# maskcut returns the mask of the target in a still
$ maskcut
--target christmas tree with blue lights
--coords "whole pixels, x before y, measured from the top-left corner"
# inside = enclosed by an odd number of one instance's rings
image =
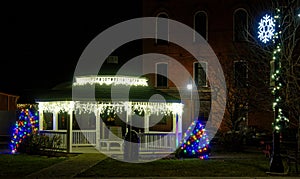
[[[24,105],[18,109],[17,114],[18,118],[15,124],[15,126],[13,130],[11,142],[10,144],[11,150],[12,153],[16,153],[21,143],[29,136],[38,132],[38,113],[36,109],[31,105]]]
[[[186,132],[184,136],[184,140],[183,140],[177,153],[178,157],[181,158],[193,158],[208,159],[210,149],[209,146],[209,140],[206,133],[205,128],[201,121],[202,120],[196,119],[190,126]]]

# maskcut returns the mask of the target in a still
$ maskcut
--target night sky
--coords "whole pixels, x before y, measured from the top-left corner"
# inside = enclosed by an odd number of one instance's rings
[[[48,89],[59,83],[72,80],[73,75],[76,64],[81,54],[90,41],[100,33],[107,28],[122,21],[137,17],[141,17],[141,4],[136,0],[129,1],[107,1],[109,2],[98,1],[94,3],[89,3],[85,1],[68,3],[53,2],[27,3],[13,3],[2,5],[1,14],[1,47],[0,92],[4,92],[12,94],[18,94],[25,90],[32,89]]]

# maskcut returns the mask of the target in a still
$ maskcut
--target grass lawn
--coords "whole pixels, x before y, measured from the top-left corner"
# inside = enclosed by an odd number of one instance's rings
[[[5,176],[14,177],[18,177],[25,176],[33,172],[35,172],[49,166],[62,161],[66,159],[68,157],[51,157],[35,155],[17,154],[12,155],[10,154],[0,154],[0,178],[4,177]]]
[[[210,159],[206,160],[192,159],[163,159],[152,162],[134,164],[136,163],[127,163],[116,160],[109,158],[102,161],[90,169],[76,176],[77,177],[203,177],[246,177],[267,176],[266,172],[269,170],[269,164],[267,159],[263,156],[250,159]]]

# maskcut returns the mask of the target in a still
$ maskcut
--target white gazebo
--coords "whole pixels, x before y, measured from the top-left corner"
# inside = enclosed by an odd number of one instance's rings
[[[167,152],[174,151],[178,146],[182,136],[182,121],[183,105],[180,100],[148,86],[146,78],[127,76],[81,76],[75,78],[73,84],[62,88],[56,88],[38,95],[35,99],[39,107],[40,124],[39,128],[40,132],[50,136],[57,135],[61,137],[62,141],[62,148],[68,152],[72,152],[73,147],[93,146],[102,152],[109,153],[123,153],[124,138],[129,130],[136,130],[140,139],[140,152],[149,152],[153,153],[158,152]],[[86,89],[92,87],[95,94],[91,95],[86,94]],[[73,93],[76,88],[77,94]]]

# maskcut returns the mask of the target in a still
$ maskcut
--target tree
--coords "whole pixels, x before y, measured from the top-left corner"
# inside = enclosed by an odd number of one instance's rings
[[[299,127],[299,93],[299,73],[297,70],[300,58],[299,57],[299,41],[300,35],[299,30],[300,20],[297,11],[299,8],[299,1],[293,0],[286,1],[270,1],[269,14],[266,14],[260,22],[258,28],[258,34],[259,41],[256,37],[256,30],[248,31],[246,41],[248,54],[250,58],[249,61],[260,61],[259,63],[267,69],[269,66],[270,78],[269,83],[265,83],[265,85],[271,87],[271,92],[273,96],[273,103],[274,119],[272,124],[273,128],[273,151],[270,166],[270,172],[279,172],[279,173],[284,171],[280,155],[280,135],[286,128]],[[258,9],[258,11],[262,11],[262,9]],[[254,24],[253,27],[257,27]]]
[[[256,28],[247,32],[248,37],[247,42],[248,60],[257,67],[264,69],[270,72],[270,81],[265,83],[265,89],[271,86],[273,89],[269,90],[274,96],[274,81],[278,80],[278,86],[280,87],[280,91],[278,94],[280,97],[278,104],[282,110],[282,115],[287,117],[289,120],[289,127],[294,127],[298,126],[300,114],[300,106],[299,101],[300,97],[299,93],[300,87],[300,68],[299,64],[300,60],[300,46],[299,42],[300,38],[300,17],[298,16],[299,12],[299,1],[293,0],[289,0],[285,2],[274,2],[269,6],[269,10],[273,10],[273,15],[277,8],[280,12],[277,22],[280,29],[276,29],[278,34],[273,34],[278,37],[277,39],[277,43],[271,43],[264,46],[257,38]],[[278,58],[280,62],[279,63],[280,71],[274,71],[274,58]],[[283,122],[280,124],[283,128],[288,126]],[[262,11],[262,9],[257,9],[257,11]],[[275,80],[276,73],[278,74]],[[257,23],[255,20],[253,24]],[[257,12],[251,15],[257,14]],[[257,27],[255,24],[253,27]]]
[[[177,157],[180,158],[194,158],[207,159],[208,157],[209,152],[210,148],[209,147],[209,142],[205,131],[205,127],[202,123],[201,125],[201,120],[197,119],[190,126],[186,132],[182,143],[177,151]]]
[[[17,113],[18,118],[16,122],[15,127],[13,130],[12,138],[10,146],[11,146],[12,153],[13,153],[17,152],[20,146],[24,140],[30,136],[38,133],[38,116],[37,107],[33,105],[29,104],[25,104],[23,105],[19,105]]]

